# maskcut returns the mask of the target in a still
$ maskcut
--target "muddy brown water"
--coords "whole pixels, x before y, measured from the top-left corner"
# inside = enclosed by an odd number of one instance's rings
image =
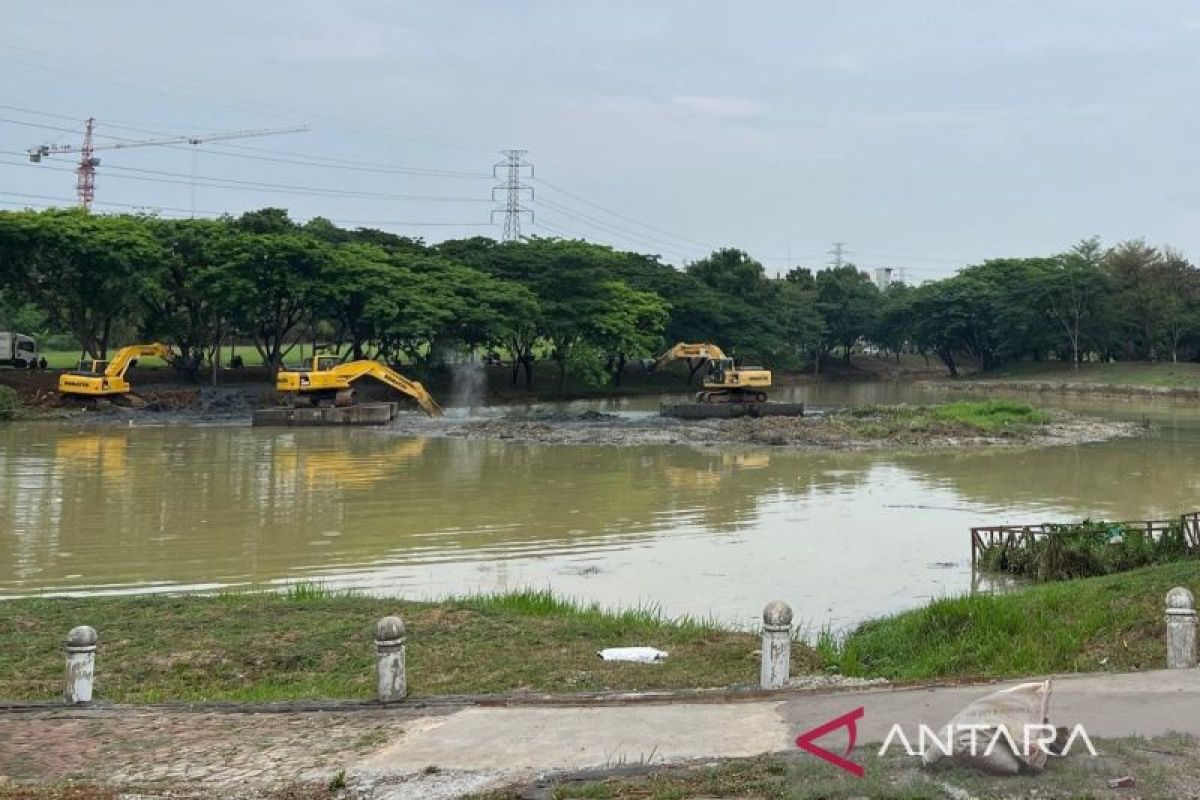
[[[609,605],[657,604],[671,614],[706,615],[727,622],[752,623],[767,600],[783,597],[809,626],[844,625],[971,588],[968,529],[973,524],[1069,519],[1161,517],[1200,507],[1200,411],[1189,403],[1071,400],[1049,395],[1036,401],[1122,419],[1152,418],[1158,429],[1146,437],[1079,446],[927,452],[807,453],[760,449],[697,449],[682,445],[558,446],[403,436],[380,429],[254,429],[244,424],[154,426],[155,415],[136,416],[132,427],[23,422],[0,426],[0,598],[43,593],[120,593],[279,585],[296,579],[414,597],[534,587]],[[854,403],[941,400],[948,396],[911,386],[878,383],[803,387],[778,392],[820,408]],[[557,405],[565,414],[598,409],[632,417],[653,413],[659,398]]]

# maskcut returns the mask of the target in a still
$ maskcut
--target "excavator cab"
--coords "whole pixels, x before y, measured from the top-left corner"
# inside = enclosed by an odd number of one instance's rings
[[[734,371],[734,359],[730,358],[722,358],[720,359],[714,359],[709,362],[709,371],[708,369],[709,382],[719,385],[724,385],[726,382],[726,376]]]
[[[80,359],[75,373],[83,375],[100,375],[104,373],[108,365],[108,360]]]

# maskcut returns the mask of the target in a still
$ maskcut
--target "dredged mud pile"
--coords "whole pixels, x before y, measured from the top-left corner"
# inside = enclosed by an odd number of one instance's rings
[[[1144,430],[1136,424],[1055,412],[1048,423],[1017,426],[996,432],[986,432],[960,423],[944,423],[911,430],[889,430],[843,414],[686,421],[649,414],[620,416],[587,411],[582,414],[509,415],[479,418],[449,416],[435,420],[404,414],[391,424],[389,431],[406,435],[493,440],[524,444],[640,445],[683,444],[695,446],[763,446],[810,450],[923,449],[972,446],[1046,446],[1088,443],[1135,435]]]

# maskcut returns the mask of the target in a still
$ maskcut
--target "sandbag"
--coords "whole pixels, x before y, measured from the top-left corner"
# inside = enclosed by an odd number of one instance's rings
[[[941,729],[939,739],[944,743],[950,740],[951,750],[948,755],[938,746],[926,747],[922,757],[927,766],[948,757],[957,764],[970,766],[991,774],[1016,774],[1020,772],[1039,772],[1045,767],[1048,751],[1042,737],[1053,737],[1052,730],[1048,731],[1051,680],[1022,684],[990,694],[973,702],[964,708]]]

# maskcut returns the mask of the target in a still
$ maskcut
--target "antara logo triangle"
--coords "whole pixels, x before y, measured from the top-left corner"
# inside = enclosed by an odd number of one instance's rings
[[[865,707],[860,707],[803,733],[796,740],[796,744],[799,748],[828,762],[860,778],[864,776],[864,767],[846,758],[853,750],[857,737],[857,721],[865,715]],[[844,754],[840,755],[829,751],[815,744],[816,740],[842,727],[848,728],[849,741]]]

